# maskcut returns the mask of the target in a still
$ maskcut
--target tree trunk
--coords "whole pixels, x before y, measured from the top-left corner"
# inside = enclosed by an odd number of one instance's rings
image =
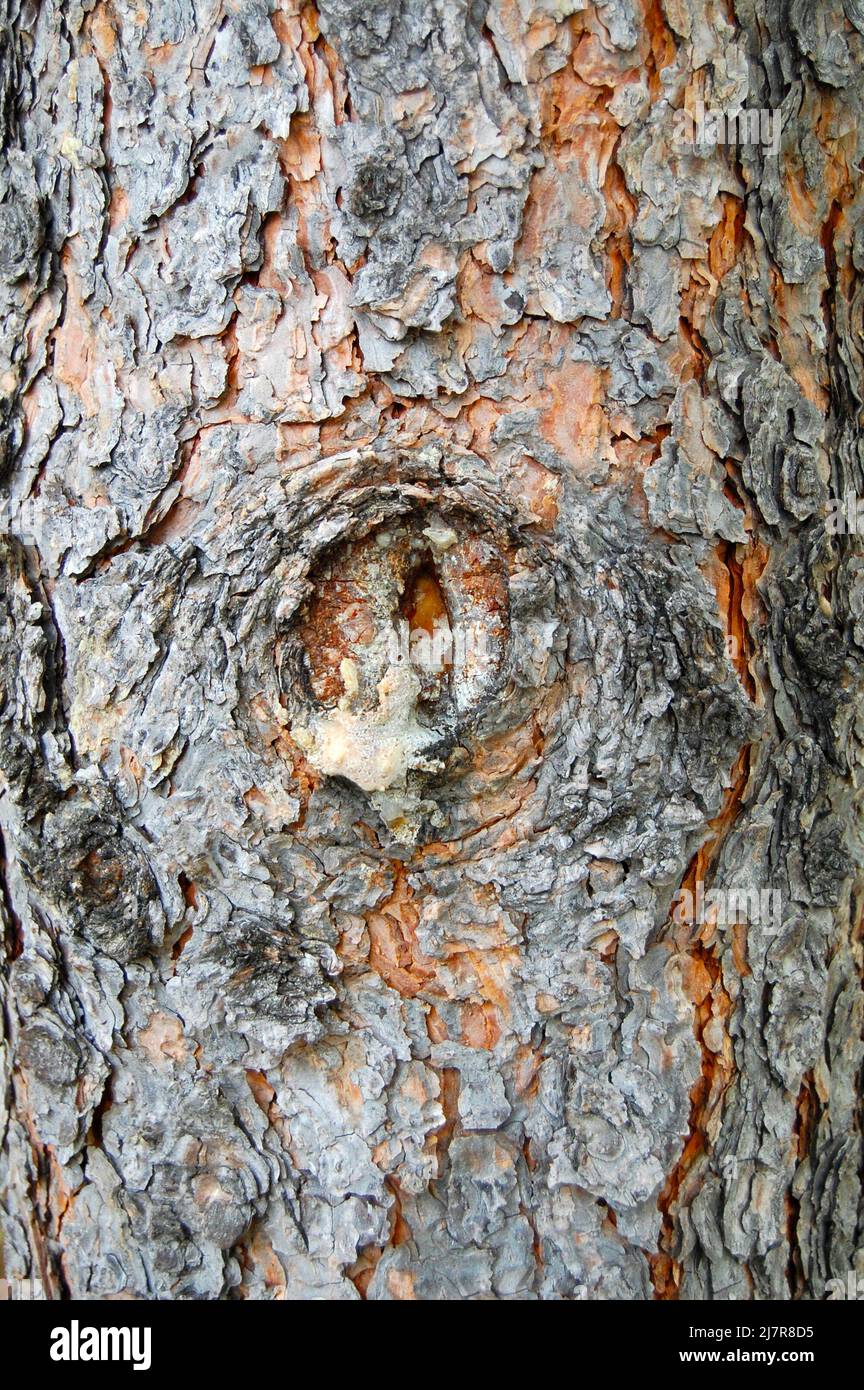
[[[857,797],[864,592],[855,500],[864,490],[861,432],[864,233],[860,128],[864,18],[861,0],[425,0],[44,0],[2,0],[0,234],[5,505],[2,606],[3,1062],[6,1118],[0,1167],[6,1278],[41,1277],[50,1297],[385,1299],[822,1298],[864,1264],[862,1233],[862,880]]]

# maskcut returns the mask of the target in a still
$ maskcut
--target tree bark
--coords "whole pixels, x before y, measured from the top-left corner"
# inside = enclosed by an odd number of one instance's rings
[[[41,1277],[50,1297],[224,1299],[820,1299],[864,1264],[862,1229],[862,883],[859,802],[864,569],[849,507],[864,490],[862,408],[864,7],[854,0],[288,0],[2,0],[0,228],[4,512],[1,716],[4,1113],[0,1181],[6,1277]]]

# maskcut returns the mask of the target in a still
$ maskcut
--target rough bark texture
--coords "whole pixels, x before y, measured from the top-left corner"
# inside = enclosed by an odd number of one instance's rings
[[[1,0],[0,61],[3,472],[8,499],[0,619],[4,962],[2,1194],[6,1276],[40,1275],[53,1296],[193,1298],[822,1298],[827,1280],[864,1267],[861,1194],[862,958],[858,775],[864,606],[860,541],[825,529],[829,498],[864,491],[861,435],[864,232],[860,134],[864,21],[862,0],[464,0],[69,0]],[[677,890],[700,882],[778,890],[783,924],[680,922],[670,910]],[[676,143],[675,115],[705,107],[783,109],[781,147]],[[406,626],[486,637],[439,675],[391,664],[385,639],[398,612]]]

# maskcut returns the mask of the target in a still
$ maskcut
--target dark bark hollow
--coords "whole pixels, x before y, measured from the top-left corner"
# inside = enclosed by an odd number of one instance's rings
[[[0,732],[4,1109],[0,1178],[5,1274],[75,1298],[822,1298],[864,1268],[861,1197],[862,959],[859,717],[864,599],[857,499],[863,492],[861,115],[864,12],[858,0],[375,0],[234,0],[224,5],[0,0],[0,412],[3,488]]]

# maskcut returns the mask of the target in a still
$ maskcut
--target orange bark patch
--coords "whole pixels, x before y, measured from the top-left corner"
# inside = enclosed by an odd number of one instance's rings
[[[761,608],[756,585],[767,563],[769,552],[763,544],[754,541],[746,547],[723,541],[715,549],[717,563],[710,565],[709,576],[717,594],[718,608],[726,629],[728,653],[750,698],[755,701],[757,695],[756,681],[749,666],[754,654],[749,625],[755,621]]]
[[[603,394],[601,373],[592,364],[567,361],[546,376],[546,393],[549,403],[540,415],[540,431],[544,439],[574,465],[579,472],[595,468],[598,457],[606,452],[608,437],[608,423],[602,407]]]
[[[662,69],[672,64],[676,55],[677,47],[674,35],[667,23],[660,0],[645,0],[645,23],[650,41],[650,51],[647,62],[650,89],[652,96],[658,97],[663,87],[659,75]]]
[[[553,529],[558,516],[558,504],[557,499],[561,489],[561,478],[527,454],[516,460],[508,474],[507,485],[511,493],[532,515],[543,529]]]
[[[320,138],[311,117],[306,114],[292,116],[289,136],[279,142],[284,170],[297,182],[305,182],[313,178],[321,169],[321,159]]]
[[[63,250],[62,261],[67,286],[64,317],[54,334],[54,375],[77,395],[84,405],[86,416],[91,417],[98,413],[98,403],[94,396],[91,381],[95,363],[99,360],[100,352],[94,326],[82,302],[81,287],[73,268],[71,251],[68,246]]]
[[[421,953],[417,940],[416,929],[419,918],[417,910],[412,904],[413,894],[401,861],[394,861],[396,880],[392,894],[379,910],[370,912],[366,918],[370,942],[369,963],[385,982],[405,997],[412,998],[428,986],[435,976],[435,963]]]
[[[161,1011],[155,1011],[150,1017],[146,1027],[138,1032],[137,1038],[145,1054],[155,1066],[165,1066],[166,1060],[178,1063],[184,1062],[189,1054],[188,1044],[183,1032],[180,1020],[174,1015],[170,1015]]]
[[[712,274],[719,283],[731,267],[739,262],[744,244],[744,206],[742,200],[729,194],[722,194],[723,213],[709,243],[709,265]]]
[[[408,1271],[390,1270],[387,1274],[387,1283],[389,1292],[395,1301],[416,1301],[416,1296],[414,1285],[414,1275]]]
[[[465,1003],[461,1011],[462,1040],[468,1046],[481,1049],[490,1050],[494,1047],[501,1034],[497,1012],[493,1006],[487,1003]]]
[[[607,205],[606,229],[607,233],[606,253],[608,266],[607,282],[612,303],[612,317],[620,317],[625,307],[627,281],[627,269],[632,257],[630,230],[636,211],[636,203],[628,189],[621,168],[611,161],[607,169],[604,187],[604,195]]]
[[[298,633],[307,654],[313,687],[318,698],[325,703],[334,702],[343,694],[344,686],[340,670],[341,662],[355,652],[357,647],[368,645],[375,636],[375,627],[369,611],[367,595],[357,583],[336,577],[322,579],[317,583],[304,620],[298,627]]]
[[[89,34],[99,58],[104,62],[112,56],[116,48],[117,34],[113,21],[108,11],[109,7],[105,4],[99,4],[94,10],[89,22]]]

